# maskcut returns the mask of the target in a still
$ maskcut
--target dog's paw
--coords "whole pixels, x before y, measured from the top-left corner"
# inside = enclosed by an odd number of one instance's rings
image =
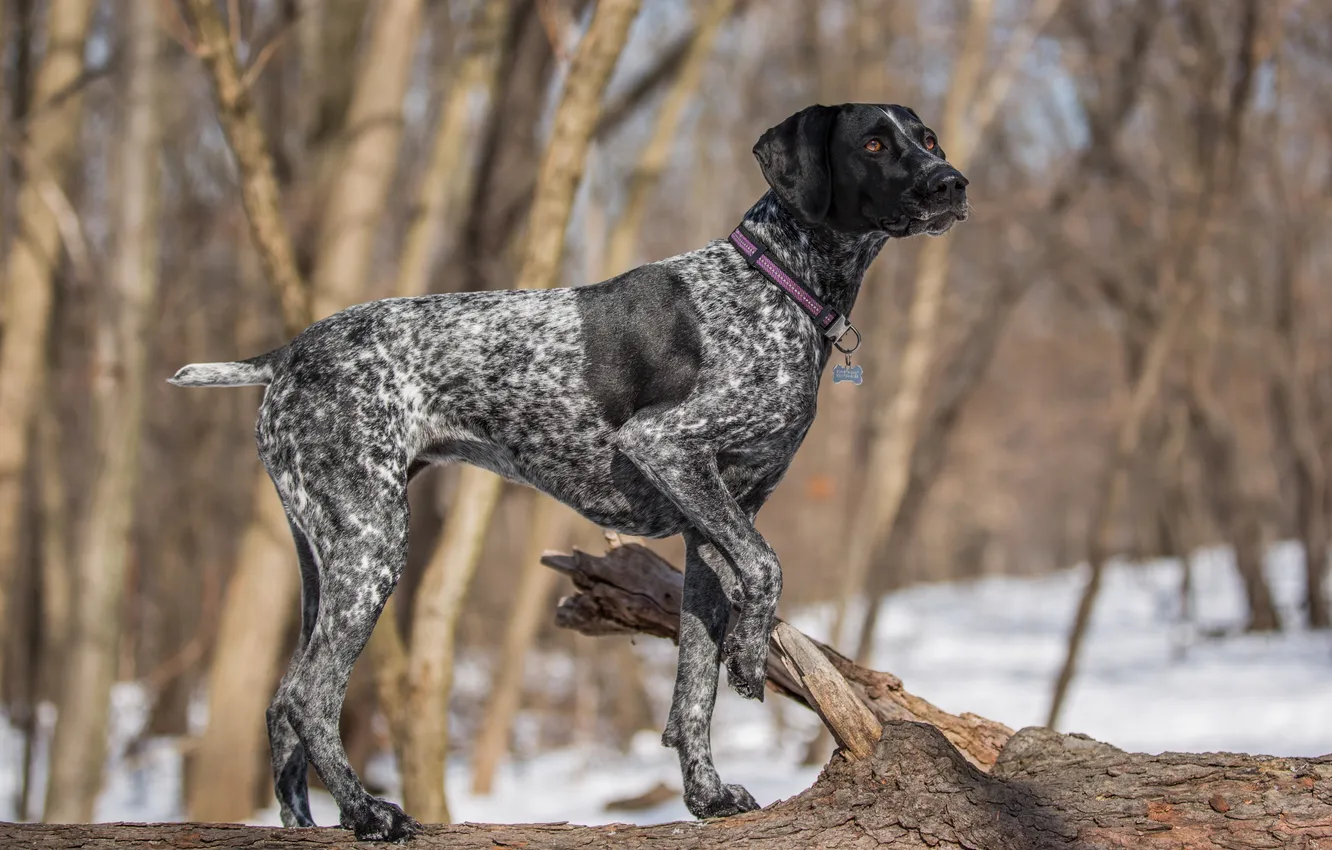
[[[724,646],[725,661],[729,685],[736,693],[748,699],[763,701],[766,678],[767,642],[742,639],[733,631],[726,639]],[[758,651],[754,650],[757,643]]]
[[[344,813],[341,817],[341,827],[353,830],[359,841],[381,841],[403,843],[422,829],[422,825],[392,802],[376,798],[370,798],[368,802],[351,814]]]
[[[717,792],[706,796],[686,796],[686,806],[693,815],[700,819],[727,817],[745,812],[758,810],[760,806],[744,787],[735,784],[721,786]]]

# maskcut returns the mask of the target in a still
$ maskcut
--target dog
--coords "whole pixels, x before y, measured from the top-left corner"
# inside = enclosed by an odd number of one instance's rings
[[[404,567],[408,544],[408,481],[428,464],[466,461],[547,493],[604,528],[654,538],[683,534],[687,549],[677,677],[662,744],[679,752],[686,806],[698,818],[720,817],[759,808],[745,788],[721,783],[710,751],[710,724],[722,661],[731,686],[744,697],[762,700],[767,649],[782,583],[779,561],[752,521],[780,481],[813,421],[821,375],[834,350],[853,351],[860,333],[847,321],[866,271],[888,239],[945,232],[969,215],[965,177],[948,162],[936,136],[911,109],[886,103],[807,107],[764,133],[753,149],[769,188],[729,239],[580,288],[468,292],[375,301],[350,308],[310,326],[286,346],[246,361],[185,365],[169,382],[183,386],[267,385],[256,427],[258,451],[287,512],[303,578],[300,643],[267,713],[276,794],[284,826],[312,826],[306,778],[308,758],[340,807],[340,822],[360,839],[402,841],[421,827],[398,806],[368,794],[347,761],[337,726],[350,673]]]

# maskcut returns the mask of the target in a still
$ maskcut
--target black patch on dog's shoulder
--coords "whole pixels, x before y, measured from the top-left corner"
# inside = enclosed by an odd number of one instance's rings
[[[684,400],[694,388],[702,359],[699,321],[682,278],[659,266],[646,264],[608,281],[574,290],[582,325],[586,382],[605,419],[617,429],[637,411],[650,407],[670,407]]]

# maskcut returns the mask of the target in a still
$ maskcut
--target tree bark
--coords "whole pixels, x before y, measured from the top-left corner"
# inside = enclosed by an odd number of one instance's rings
[[[116,190],[118,228],[113,269],[114,303],[99,328],[92,390],[99,469],[94,477],[77,570],[78,591],[63,667],[59,717],[52,745],[44,819],[48,821],[91,821],[106,756],[110,694],[117,670],[123,590],[129,557],[133,500],[140,450],[145,382],[146,336],[158,279],[157,200],[159,127],[157,117],[158,43],[156,3],[135,3],[126,11],[126,65],[124,122],[116,162],[120,180]]]
[[[1079,653],[1101,585],[1113,518],[1128,489],[1128,466],[1138,449],[1144,420],[1160,394],[1166,356],[1195,309],[1205,289],[1196,276],[1196,259],[1214,209],[1230,186],[1242,136],[1244,114],[1249,105],[1254,69],[1261,63],[1257,0],[1247,0],[1238,50],[1241,68],[1222,99],[1214,90],[1216,80],[1225,80],[1223,54],[1214,38],[1195,52],[1207,61],[1198,62],[1199,98],[1211,124],[1223,131],[1198,147],[1195,161],[1182,161],[1178,170],[1194,192],[1177,230],[1166,233],[1166,246],[1158,258],[1158,290],[1166,304],[1149,343],[1107,465],[1106,476],[1088,534],[1089,579],[1080,598],[1063,663],[1055,683],[1047,725],[1055,728],[1074,674]],[[1261,530],[1251,506],[1236,504],[1240,497],[1231,435],[1208,397],[1206,382],[1195,368],[1184,393],[1194,429],[1203,442],[1205,472],[1214,477],[1213,507],[1222,528],[1232,535],[1237,561],[1255,615],[1251,628],[1259,621],[1259,610],[1265,601],[1272,619],[1277,618],[1262,572]],[[1217,112],[1216,101],[1225,101],[1225,112]]]
[[[419,590],[408,653],[407,714],[403,724],[406,739],[402,747],[404,803],[422,822],[441,822],[448,819],[443,773],[447,754],[447,707],[453,667],[453,633],[458,611],[481,550],[480,543],[502,487],[502,478],[469,466],[460,481],[439,547],[433,554]],[[524,263],[518,278],[518,289],[546,289],[558,284],[566,231],[604,91],[638,8],[638,0],[600,0],[569,68],[563,92],[541,168],[531,214]],[[476,545],[452,550],[449,531],[465,517],[476,538]]]
[[[1210,363],[1219,318],[1206,333],[1214,339],[1201,344],[1206,352],[1194,366],[1185,395],[1189,419],[1200,456],[1206,500],[1219,527],[1231,543],[1236,567],[1244,588],[1250,614],[1245,630],[1259,632],[1280,630],[1280,619],[1264,571],[1265,548],[1260,515],[1252,497],[1244,491],[1239,466],[1237,437],[1212,393],[1206,371]]]
[[[910,850],[914,848],[986,848],[990,850],[1117,850],[1128,846],[1164,850],[1235,850],[1282,847],[1315,849],[1332,840],[1332,758],[1301,759],[1225,754],[1132,754],[1082,736],[1029,727],[1012,738],[989,774],[968,763],[933,726],[907,721],[889,721],[868,758],[852,760],[846,750],[833,757],[813,787],[788,800],[731,818],[640,827],[615,824],[588,828],[564,824],[427,826],[411,845],[452,850],[489,850],[496,847],[535,847],[564,850],[604,847],[701,850],[743,847],[772,850],[802,847]],[[347,831],[319,828],[284,830],[212,824],[110,824],[57,826],[0,824],[0,843],[63,850],[103,850],[139,844],[168,847],[233,846],[320,850],[349,841]]]
[[[1305,556],[1305,589],[1308,626],[1314,629],[1332,628],[1332,615],[1326,593],[1325,580],[1329,557],[1328,500],[1328,476],[1319,447],[1317,433],[1307,393],[1302,385],[1299,363],[1299,349],[1296,325],[1297,301],[1295,268],[1303,252],[1288,244],[1288,255],[1280,261],[1282,268],[1276,276],[1273,324],[1269,336],[1271,367],[1268,396],[1275,439],[1294,487],[1297,529]]]
[[[17,198],[16,230],[6,259],[3,309],[4,333],[0,340],[0,629],[11,621],[6,612],[8,591],[13,582],[23,501],[24,473],[30,454],[31,429],[45,377],[45,364],[53,298],[53,276],[60,257],[61,228],[56,214],[43,199],[39,180],[33,177],[32,168],[39,165],[50,179],[60,184],[75,167],[82,114],[82,98],[64,91],[84,72],[84,45],[95,5],[91,0],[70,0],[50,6],[47,21],[46,51],[34,82],[27,137],[23,150],[30,169]],[[3,656],[0,652],[0,681],[4,681]],[[59,105],[48,103],[59,96]]]
[[[1029,277],[1016,277],[998,283],[965,333],[957,350],[942,369],[938,381],[938,391],[910,457],[907,483],[882,549],[872,555],[877,569],[870,570],[866,585],[869,606],[859,630],[853,657],[860,665],[869,663],[880,610],[885,597],[902,573],[896,566],[904,555],[929,494],[944,465],[950,443],[966,403],[987,373],[1010,315],[1032,283]]]
[[[238,565],[224,591],[211,664],[208,671],[208,724],[198,740],[189,765],[190,777],[187,786],[187,809],[192,817],[204,820],[242,820],[250,817],[263,777],[263,763],[257,756],[268,746],[265,713],[274,683],[278,678],[279,655],[295,599],[300,595],[300,576],[293,555],[290,529],[282,506],[267,475],[261,471],[253,478],[251,499],[255,512],[244,530],[238,554]]]

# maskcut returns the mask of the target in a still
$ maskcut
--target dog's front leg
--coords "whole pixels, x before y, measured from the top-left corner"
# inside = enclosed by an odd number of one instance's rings
[[[722,642],[731,609],[731,602],[723,584],[735,585],[731,567],[714,547],[693,529],[685,532],[686,552],[685,583],[681,609],[677,674],[670,712],[663,737],[663,744],[677,750],[680,761],[686,805],[691,813],[700,818],[721,817],[759,808],[753,797],[740,785],[722,785],[714,765],[710,744],[710,730],[717,689]]]
[[[782,582],[779,560],[725,485],[718,470],[715,452],[703,440],[677,438],[674,430],[657,422],[635,418],[624,424],[616,435],[616,446],[633,461],[655,487],[672,500],[698,532],[730,561],[739,577],[738,605],[741,614],[722,645],[730,684],[742,697],[763,700],[768,642],[773,629]]]

